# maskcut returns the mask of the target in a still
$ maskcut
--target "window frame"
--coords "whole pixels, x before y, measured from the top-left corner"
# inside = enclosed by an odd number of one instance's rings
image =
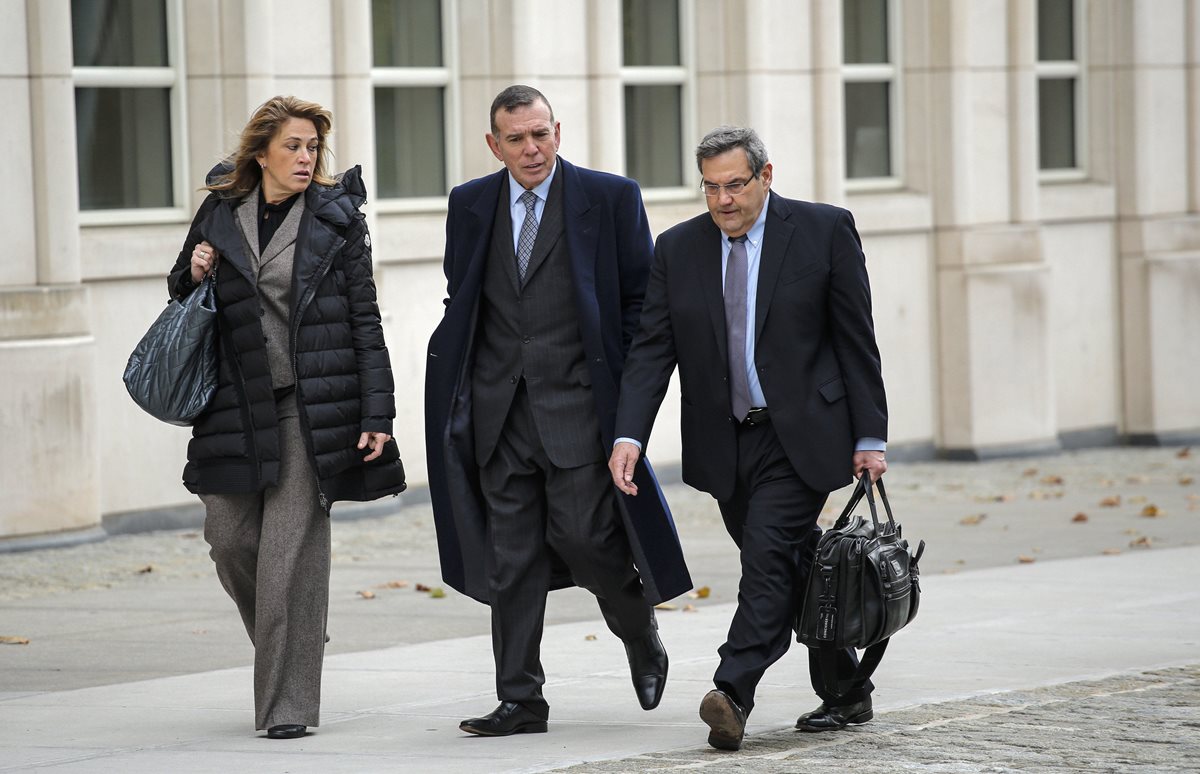
[[[621,51],[619,73],[621,100],[621,157],[623,174],[629,177],[627,149],[624,142],[626,121],[625,89],[629,86],[656,86],[671,85],[680,87],[681,135],[680,139],[682,184],[678,186],[641,187],[643,201],[650,202],[677,201],[704,198],[699,189],[700,181],[692,152],[694,145],[687,140],[695,134],[695,111],[694,0],[677,0],[679,4],[679,28],[680,64],[672,66],[624,66],[624,40],[620,40]],[[623,9],[618,29],[623,29]]]
[[[442,67],[376,67],[372,56],[370,79],[372,114],[372,142],[378,144],[378,138],[375,134],[373,114],[376,88],[405,88],[438,87],[443,89],[443,136],[446,152],[444,161],[446,193],[434,196],[394,197],[379,197],[374,200],[374,210],[380,214],[446,211],[449,192],[461,177],[461,127],[458,118],[459,75],[457,42],[458,0],[441,0]]]
[[[87,67],[71,66],[72,93],[79,88],[168,88],[169,94],[172,187],[171,191],[174,204],[166,207],[103,209],[77,209],[80,226],[172,223],[187,220],[190,216],[190,200],[188,180],[188,140],[186,114],[186,53],[183,23],[183,0],[163,0],[166,14],[168,66],[159,67]],[[76,186],[79,186],[79,169],[76,165]],[[78,119],[76,115],[74,133],[78,131]]]
[[[1072,0],[1072,39],[1074,60],[1041,60],[1036,49],[1036,28],[1034,38],[1035,103],[1036,107],[1038,177],[1039,183],[1078,182],[1088,179],[1088,156],[1087,133],[1085,129],[1087,104],[1085,82],[1085,69],[1082,64],[1085,59],[1085,45],[1086,37],[1083,33],[1083,21],[1084,3],[1080,0]],[[1073,79],[1074,121],[1073,128],[1075,167],[1046,169],[1041,166],[1040,101],[1040,84],[1042,80],[1060,80]]]
[[[850,177],[846,169],[849,149],[843,146],[840,168],[846,192],[851,193],[903,190],[905,175],[903,125],[901,110],[904,94],[903,88],[901,46],[902,42],[899,0],[886,0],[885,8],[887,31],[888,63],[846,64],[844,49],[841,56],[842,135],[844,139],[846,117],[845,86],[850,83],[886,83],[889,91],[888,124],[888,141],[891,175],[876,177]],[[844,12],[840,23],[844,25]],[[844,9],[844,2],[838,6]]]

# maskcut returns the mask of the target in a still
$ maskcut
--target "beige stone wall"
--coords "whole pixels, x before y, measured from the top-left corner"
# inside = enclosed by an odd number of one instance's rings
[[[898,58],[898,181],[889,187],[848,184],[844,177],[841,3],[836,0],[683,0],[686,146],[719,122],[755,125],[770,149],[780,194],[841,204],[856,213],[872,278],[876,324],[889,394],[892,449],[977,457],[1117,439],[1167,443],[1200,435],[1200,152],[1200,0],[1095,0],[1079,3],[1085,76],[1083,176],[1048,180],[1037,170],[1036,0],[905,0],[893,3]],[[0,215],[8,249],[0,278],[0,537],[94,527],[105,514],[194,504],[179,482],[188,431],[157,424],[130,403],[118,378],[130,349],[166,301],[163,277],[176,256],[206,171],[229,149],[251,109],[273,93],[296,93],[334,108],[337,168],[362,163],[371,192],[375,187],[370,0],[168,0],[181,16],[186,186],[191,193],[177,218],[80,225],[77,196],[69,0],[0,0],[0,94],[11,114],[0,130],[9,152],[9,194]],[[563,126],[563,155],[577,163],[621,173],[625,160],[620,4],[606,0],[560,0],[550,14],[535,0],[446,0],[451,175],[460,181],[499,169],[484,143],[490,98],[508,82],[528,82],[546,91]],[[425,342],[441,314],[444,201],[369,204],[381,308],[398,388],[396,429],[412,487],[420,489],[426,476],[422,419]],[[648,191],[648,213],[655,234],[705,209],[700,195]],[[679,460],[678,406],[673,389],[659,417],[653,444],[657,464]]]

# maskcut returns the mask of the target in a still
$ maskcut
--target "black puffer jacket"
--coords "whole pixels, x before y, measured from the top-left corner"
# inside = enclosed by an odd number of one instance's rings
[[[291,340],[300,422],[317,475],[322,503],[326,508],[335,500],[367,500],[404,491],[404,473],[394,441],[389,442],[382,456],[368,464],[361,461],[369,451],[356,449],[361,432],[391,433],[395,409],[389,356],[384,342],[372,272],[370,240],[360,207],[366,198],[359,167],[353,167],[330,188],[313,183],[307,190],[293,258]],[[280,457],[276,408],[261,321],[262,308],[235,211],[241,199],[212,194],[201,205],[167,283],[172,296],[180,299],[195,290],[190,275],[191,252],[204,239],[220,251],[221,261],[217,276],[219,347],[219,387],[207,410],[195,421],[182,481],[194,493],[250,493],[276,484]],[[210,179],[226,170],[219,165],[210,174]]]

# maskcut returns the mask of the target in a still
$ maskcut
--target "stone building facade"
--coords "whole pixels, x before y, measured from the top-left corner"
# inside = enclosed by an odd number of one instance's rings
[[[231,149],[248,114],[268,96],[287,92],[324,103],[335,112],[335,167],[364,166],[381,306],[398,385],[396,431],[416,498],[424,484],[422,388],[426,341],[441,312],[445,196],[455,183],[499,168],[484,145],[490,99],[510,82],[526,82],[546,92],[562,125],[562,154],[573,162],[638,178],[655,233],[705,208],[690,151],[703,132],[722,122],[755,126],[770,150],[778,193],[843,205],[854,211],[868,258],[891,413],[890,456],[985,457],[1118,442],[1167,443],[1200,441],[1200,125],[1200,0],[239,0],[0,0],[0,101],[11,112],[1,127],[10,170],[0,221],[7,249],[0,263],[0,538],[94,529],[104,519],[196,506],[179,481],[188,433],[143,416],[125,394],[119,377],[132,346],[166,301],[164,276],[176,256],[209,167]],[[669,397],[653,440],[656,462],[667,468],[678,459],[677,404]]]

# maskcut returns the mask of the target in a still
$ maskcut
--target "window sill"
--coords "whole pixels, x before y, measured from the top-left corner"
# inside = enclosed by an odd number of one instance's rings
[[[933,230],[933,212],[930,197],[923,193],[896,187],[863,189],[847,187],[846,206],[854,214],[860,233],[885,233],[928,232]]]
[[[94,226],[116,226],[149,225],[171,223],[186,223],[190,221],[191,213],[183,207],[166,207],[162,208],[142,208],[107,210],[79,210],[79,223],[81,227]]]
[[[448,195],[404,198],[377,199],[373,204],[374,212],[379,215],[402,214],[443,214],[447,212],[448,204]]]
[[[1043,177],[1039,186],[1039,201],[1040,219],[1044,222],[1056,222],[1107,219],[1115,218],[1117,214],[1117,200],[1115,186],[1082,177],[1066,178],[1049,178]]]

